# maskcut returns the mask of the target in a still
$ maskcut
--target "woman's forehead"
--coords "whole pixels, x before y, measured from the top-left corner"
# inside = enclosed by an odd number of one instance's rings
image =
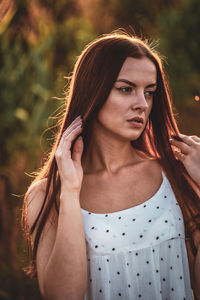
[[[136,58],[128,57],[125,61],[118,75],[118,76],[117,80],[122,79],[127,79],[134,82],[135,83],[137,83],[137,81],[141,82],[141,80],[149,83],[156,83],[157,79],[157,72],[155,64],[148,58],[146,57],[140,58]]]

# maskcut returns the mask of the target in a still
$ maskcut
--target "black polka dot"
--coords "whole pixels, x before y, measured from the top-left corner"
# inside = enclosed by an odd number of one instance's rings
[[[168,223],[168,220],[165,220],[165,223]]]
[[[155,249],[153,249],[152,252],[155,252]]]
[[[179,258],[179,255],[177,255],[177,258]]]
[[[118,270],[117,274],[119,275],[120,273]]]
[[[125,235],[125,233],[122,233],[122,235]]]
[[[144,235],[140,235],[140,238],[144,237],[142,236]]]
[[[171,288],[171,291],[174,291],[174,288]]]
[[[171,248],[171,245],[169,245],[168,248]]]
[[[129,263],[127,263],[127,266],[129,266]]]
[[[99,292],[101,293],[102,291],[100,288]]]
[[[149,285],[151,285],[151,282],[149,282]]]
[[[90,229],[94,229],[95,227],[94,226]]]
[[[87,213],[90,214],[91,214],[91,212]]]
[[[149,264],[149,261],[146,261],[147,264]]]
[[[170,270],[171,269],[174,267],[170,266]]]
[[[90,261],[90,258],[88,258],[88,261]]]
[[[180,277],[181,281],[183,277],[181,275]]]
[[[106,217],[108,217],[107,213],[105,216]]]
[[[98,248],[98,245],[95,245],[95,248]]]
[[[137,296],[140,298],[143,296],[140,294]]]
[[[166,281],[165,277],[164,279],[163,277],[163,281]]]
[[[151,219],[147,221],[149,222],[153,221],[151,220]]]
[[[109,282],[110,283],[111,283],[110,279]]]
[[[115,248],[112,248],[112,251],[115,251]]]
[[[180,220],[181,220],[180,216],[179,219]]]
[[[121,219],[121,217],[118,217],[118,219]]]
[[[146,205],[142,206],[145,207],[146,207]]]
[[[136,251],[135,255],[137,256],[138,254]]]
[[[101,268],[97,268],[99,269],[100,272],[101,270]]]
[[[158,209],[159,209],[159,206],[155,207]]]
[[[109,259],[107,259],[107,262],[109,262]]]
[[[157,236],[156,239],[157,241],[159,238],[159,236]]]
[[[160,272],[158,271],[160,270],[156,270],[156,273]]]
[[[163,258],[161,258],[161,261],[163,261]]]
[[[166,194],[164,197],[165,198],[167,198]]]
[[[119,296],[121,296],[121,293],[118,293]]]
[[[108,228],[106,231],[107,232],[109,232]]]
[[[179,236],[181,236],[180,232],[178,235]]]
[[[128,287],[130,288],[131,286],[129,283]]]
[[[137,273],[137,277],[138,276],[141,274]]]
[[[135,221],[137,219],[132,219],[132,221]]]

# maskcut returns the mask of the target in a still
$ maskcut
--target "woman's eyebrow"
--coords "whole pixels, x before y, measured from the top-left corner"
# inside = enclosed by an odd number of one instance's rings
[[[126,79],[119,79],[115,81],[118,82],[123,82],[128,84],[134,87],[138,86],[134,83]],[[148,85],[147,84],[146,88],[157,87],[157,83],[153,83]]]

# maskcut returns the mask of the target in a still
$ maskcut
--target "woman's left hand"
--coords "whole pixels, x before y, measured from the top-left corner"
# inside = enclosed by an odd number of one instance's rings
[[[185,167],[187,171],[194,181],[200,186],[200,138],[196,136],[189,136],[181,134],[179,134],[180,137],[182,141],[179,141],[172,137],[170,140],[171,145],[176,146],[179,150],[180,151],[175,150],[175,154],[176,158],[177,159],[181,161]]]

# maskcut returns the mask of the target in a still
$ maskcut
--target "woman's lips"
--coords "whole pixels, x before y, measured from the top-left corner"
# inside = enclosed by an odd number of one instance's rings
[[[128,121],[130,125],[134,126],[132,127],[141,128],[143,125],[143,123],[135,121]]]

